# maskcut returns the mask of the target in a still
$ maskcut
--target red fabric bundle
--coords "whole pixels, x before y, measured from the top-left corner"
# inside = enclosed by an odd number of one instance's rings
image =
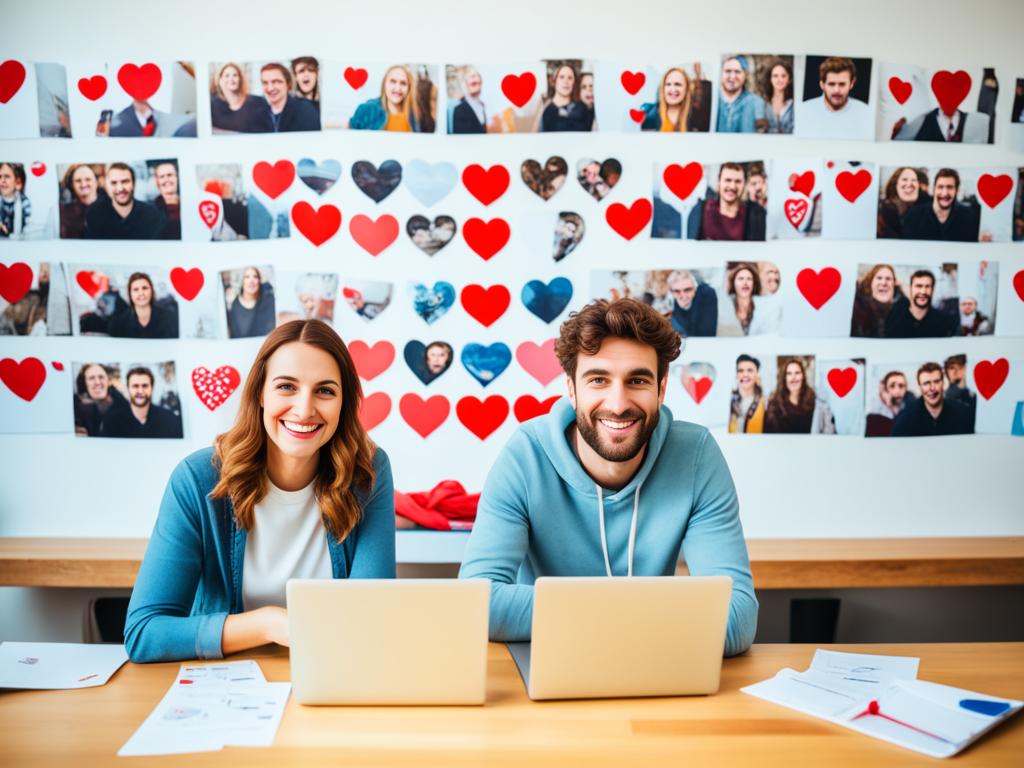
[[[438,483],[430,492],[405,493],[394,491],[396,514],[413,521],[419,525],[436,530],[470,530],[476,515],[480,494],[467,494],[463,486],[455,480],[448,480]]]

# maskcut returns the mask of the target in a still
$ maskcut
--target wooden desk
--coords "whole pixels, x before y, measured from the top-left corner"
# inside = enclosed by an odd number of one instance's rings
[[[991,586],[1024,584],[1024,537],[988,537],[978,538],[854,539],[754,539],[747,541],[756,589],[790,589],[884,587]],[[147,539],[28,538],[0,537],[0,586],[132,588],[146,547]]]
[[[724,661],[721,693],[708,697],[531,703],[504,645],[490,645],[488,699],[484,707],[303,707],[290,699],[272,749],[228,748],[218,753],[125,760],[125,765],[252,766],[515,766],[681,766],[851,766],[937,766],[937,761],[738,692],[740,687],[767,678],[784,666],[805,669],[815,647],[795,645],[755,645],[747,655]],[[179,664],[125,665],[105,687],[72,691],[0,692],[0,766],[108,765],[118,760],[114,755],[155,706],[174,679]],[[876,645],[828,646],[837,650],[921,656],[920,677],[1004,697],[1024,699],[1024,643]],[[958,766],[1019,766],[1024,749],[1024,717],[1019,714],[955,759]],[[268,680],[289,680],[288,656],[284,650],[263,649],[233,658],[258,658]]]

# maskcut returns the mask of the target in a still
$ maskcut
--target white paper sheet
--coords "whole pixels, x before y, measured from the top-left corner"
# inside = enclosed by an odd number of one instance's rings
[[[110,678],[128,659],[124,645],[26,642],[2,642],[0,646],[0,688],[17,689],[70,689],[103,686]]]

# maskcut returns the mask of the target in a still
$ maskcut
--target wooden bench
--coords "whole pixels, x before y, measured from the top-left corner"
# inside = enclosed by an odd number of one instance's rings
[[[986,537],[974,538],[810,539],[754,539],[747,541],[756,589],[787,589],[982,586],[1024,585],[1024,537]],[[134,584],[146,545],[147,539],[19,537],[0,537],[0,586],[110,588],[130,588]]]

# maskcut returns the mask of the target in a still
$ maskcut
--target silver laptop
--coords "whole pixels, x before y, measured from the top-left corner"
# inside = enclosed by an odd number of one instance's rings
[[[732,583],[729,576],[700,577],[538,577],[534,587],[532,642],[507,644],[532,699],[556,699],[711,694],[718,691]]]
[[[291,579],[286,586],[289,627],[291,675],[294,697],[302,704],[399,705],[483,704],[486,697],[486,673],[490,587],[488,580],[423,579],[401,580],[321,580]]]

